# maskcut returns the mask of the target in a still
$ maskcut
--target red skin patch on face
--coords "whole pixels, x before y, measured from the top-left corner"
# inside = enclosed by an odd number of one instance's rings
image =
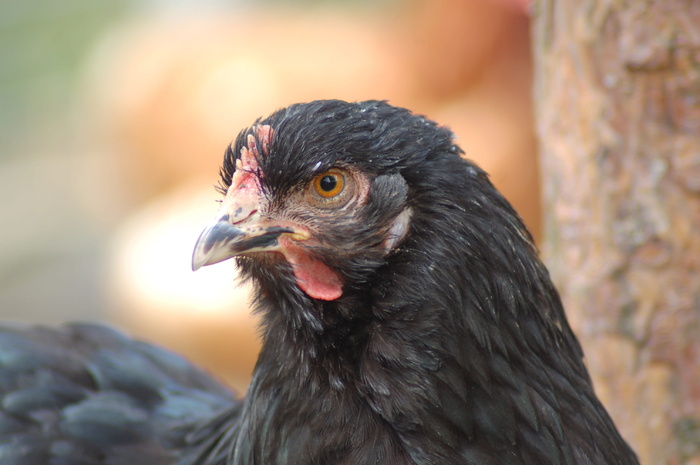
[[[253,202],[260,194],[261,187],[260,180],[262,173],[259,168],[258,161],[261,149],[264,155],[269,154],[269,145],[274,132],[272,128],[268,125],[254,127],[258,140],[250,133],[247,138],[247,146],[241,147],[241,154],[240,158],[236,160],[236,168],[228,193],[235,192],[235,196],[238,202],[244,201]],[[259,142],[261,147],[257,147]]]
[[[270,144],[274,131],[270,125],[260,125],[255,127],[257,137],[261,145],[260,148],[263,154],[268,155],[269,153],[269,148]],[[250,136],[248,140],[250,146]]]
[[[244,147],[241,150],[241,158],[236,161],[236,169],[232,179],[232,182],[227,193],[225,202],[233,220],[234,224],[247,218],[257,207],[261,190],[260,181],[257,174],[257,162],[256,158],[252,156],[248,148]]]
[[[256,132],[258,141],[251,133],[247,137],[247,146],[242,147],[241,152],[241,157],[236,160],[236,169],[232,181],[231,188],[235,189],[254,187],[259,188],[259,177],[262,173],[258,165],[258,161],[260,154],[260,150],[265,155],[269,154],[269,146],[274,132],[270,125],[263,125],[254,128]],[[254,186],[250,186],[246,181],[252,179],[254,179]],[[257,147],[259,142],[262,147]]]
[[[291,239],[283,236],[280,240],[281,250],[287,260],[292,266],[297,283],[302,290],[311,297],[316,299],[329,301],[338,299],[342,294],[342,282],[337,274],[322,262],[313,258]]]

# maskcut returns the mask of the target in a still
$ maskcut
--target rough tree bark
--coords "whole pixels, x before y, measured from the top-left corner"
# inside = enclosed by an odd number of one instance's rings
[[[535,5],[534,36],[538,133],[540,138],[545,220],[544,254],[563,297],[574,328],[582,340],[597,390],[624,435],[638,453],[643,464],[700,464],[700,0],[543,0]]]

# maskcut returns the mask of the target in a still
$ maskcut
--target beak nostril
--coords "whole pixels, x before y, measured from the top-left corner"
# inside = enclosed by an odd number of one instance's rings
[[[242,223],[246,221],[258,212],[257,208],[254,210],[250,211],[246,216],[236,221],[231,221],[230,224],[235,225],[241,224]],[[237,218],[241,215],[242,211],[242,207],[238,207],[237,211],[235,212],[234,213],[233,218]],[[230,220],[228,219],[229,215],[225,215],[227,216],[226,221]]]

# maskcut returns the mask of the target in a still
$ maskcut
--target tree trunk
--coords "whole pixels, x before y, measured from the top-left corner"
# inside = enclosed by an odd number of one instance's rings
[[[535,7],[534,36],[538,133],[540,138],[545,220],[545,258],[559,288],[573,326],[582,341],[596,389],[623,434],[638,453],[643,464],[700,464],[700,0],[542,0]]]

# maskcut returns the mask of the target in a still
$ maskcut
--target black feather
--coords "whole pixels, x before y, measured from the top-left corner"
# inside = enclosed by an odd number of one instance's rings
[[[236,156],[233,152],[232,145],[229,145],[226,149],[222,165],[219,171],[220,179],[216,189],[221,195],[225,195],[228,188],[231,184],[234,172],[235,172],[235,164]]]

